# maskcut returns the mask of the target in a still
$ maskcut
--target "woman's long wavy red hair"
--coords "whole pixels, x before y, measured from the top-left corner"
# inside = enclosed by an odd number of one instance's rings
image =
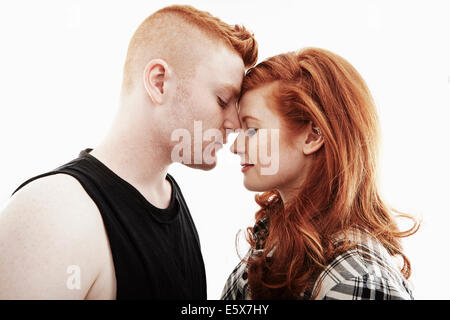
[[[255,200],[262,207],[255,215],[256,220],[268,215],[270,221],[268,235],[265,241],[264,253],[249,260],[249,283],[253,299],[295,299],[308,298],[315,281],[325,265],[338,255],[349,248],[351,244],[337,248],[332,246],[332,236],[340,232],[346,233],[354,226],[366,229],[381,242],[391,255],[403,256],[403,267],[401,271],[407,279],[410,275],[410,262],[403,253],[400,239],[416,232],[420,225],[414,218],[388,207],[381,199],[377,185],[377,173],[378,151],[380,136],[378,116],[373,100],[365,82],[353,66],[340,56],[322,49],[307,48],[300,51],[278,55],[268,59],[248,71],[244,80],[242,94],[248,91],[269,83],[278,83],[274,92],[277,111],[293,134],[300,131],[310,120],[320,129],[324,139],[324,146],[314,154],[314,163],[304,183],[300,186],[296,198],[289,203],[284,203],[276,189],[255,196]],[[414,224],[411,229],[401,232],[394,220],[393,212],[413,220]],[[255,243],[251,235],[252,228],[248,228],[247,240],[254,247]]]

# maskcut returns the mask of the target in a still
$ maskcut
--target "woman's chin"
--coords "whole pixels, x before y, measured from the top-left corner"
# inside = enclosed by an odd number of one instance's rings
[[[248,190],[254,192],[264,192],[270,190],[272,189],[269,187],[255,182],[249,181],[247,181],[249,180],[244,178],[244,187]]]

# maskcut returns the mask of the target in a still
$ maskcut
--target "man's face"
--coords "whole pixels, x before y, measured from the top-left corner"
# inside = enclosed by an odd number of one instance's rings
[[[230,49],[222,45],[217,45],[203,55],[195,69],[195,73],[190,77],[181,81],[175,99],[173,116],[177,118],[178,128],[172,134],[172,161],[181,162],[191,167],[206,170],[214,168],[216,164],[216,153],[226,142],[227,136],[231,131],[240,127],[236,106],[245,70],[242,58]]]

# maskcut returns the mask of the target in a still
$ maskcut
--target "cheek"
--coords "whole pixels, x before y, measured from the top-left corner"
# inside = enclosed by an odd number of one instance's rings
[[[201,122],[202,131],[204,132],[210,129],[216,130],[220,130],[222,128],[224,119],[223,120],[223,116],[222,109],[209,100],[207,100],[203,103],[200,103],[199,106],[194,107],[192,114],[192,123],[195,119],[199,125]]]
[[[244,184],[247,189],[260,192],[278,188],[286,184],[296,180],[304,174],[305,161],[304,156],[301,152],[287,145],[281,144],[279,147],[278,152],[274,152],[268,156],[266,156],[266,166],[262,162],[264,161],[258,161],[255,166],[245,174],[244,180]],[[263,160],[261,155],[257,155],[259,160]],[[270,159],[269,164],[267,164],[267,159]]]
[[[304,154],[299,149],[287,144],[280,144],[279,161],[279,173],[280,179],[285,181],[295,179],[301,175],[302,175],[305,167],[306,160]]]
[[[217,104],[213,97],[209,96],[202,92],[196,89],[192,89],[189,96],[179,102],[175,109],[176,115],[173,116],[179,119],[179,126],[188,129],[193,135],[195,126],[198,130],[200,128],[203,133],[209,129],[220,129],[223,121],[222,110]]]

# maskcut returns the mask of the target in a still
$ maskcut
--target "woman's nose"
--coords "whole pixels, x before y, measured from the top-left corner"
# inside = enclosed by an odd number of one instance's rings
[[[235,154],[239,155],[243,155],[245,152],[245,136],[242,129],[239,129],[239,133],[232,145],[230,147],[230,151]]]

